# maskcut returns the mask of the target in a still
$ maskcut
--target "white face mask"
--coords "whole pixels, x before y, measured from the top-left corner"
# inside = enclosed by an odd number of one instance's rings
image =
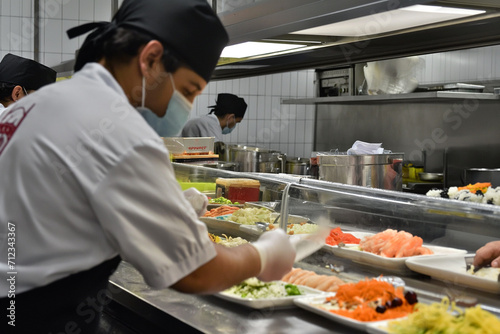
[[[229,134],[234,130],[236,126],[236,121],[233,127],[229,127],[229,119],[227,123],[227,124],[222,131],[222,134]],[[234,119],[234,116],[233,117]]]
[[[173,88],[173,94],[170,100],[165,114],[163,117],[159,117],[145,106],[146,86],[145,77],[143,77],[142,86],[142,96],[141,107],[137,108],[137,109],[146,121],[157,133],[160,137],[170,137],[178,135],[188,120],[192,107],[192,103],[183,96],[175,87],[172,74],[169,74]]]

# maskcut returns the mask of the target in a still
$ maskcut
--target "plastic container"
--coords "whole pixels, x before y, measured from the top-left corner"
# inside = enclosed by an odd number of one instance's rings
[[[171,154],[180,154],[184,155],[195,154],[213,154],[214,150],[214,137],[162,137],[164,144]]]
[[[260,182],[257,180],[242,178],[217,178],[216,181],[216,197],[225,197],[233,202],[237,202],[241,204],[246,202],[255,201],[259,201],[260,189]]]

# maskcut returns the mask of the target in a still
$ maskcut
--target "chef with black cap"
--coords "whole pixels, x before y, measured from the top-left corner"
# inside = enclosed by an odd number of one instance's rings
[[[237,124],[241,122],[245,114],[247,107],[247,105],[243,98],[241,98],[233,94],[226,93],[222,93],[217,96],[216,105],[210,106],[208,107],[212,109],[209,114],[189,120],[184,127],[181,133],[181,137],[215,137],[215,142],[223,141],[223,136],[232,132],[235,128]]]
[[[33,60],[25,58],[10,53],[5,55],[0,64],[0,116],[6,108],[18,100],[32,92],[37,90],[44,86],[56,82],[56,72],[50,68],[43,65]]]
[[[108,278],[122,259],[134,265],[152,288],[171,288],[188,293],[210,293],[222,290],[253,276],[266,280],[279,279],[292,268],[295,251],[283,230],[266,232],[256,242],[229,249],[210,242],[206,227],[198,218],[205,210],[205,196],[197,211],[183,194],[169,159],[169,154],[161,139],[147,121],[152,114],[173,131],[180,132],[189,116],[192,101],[205,87],[228,40],[226,31],[206,0],[125,0],[111,22],[89,23],[67,32],[72,37],[94,30],[87,37],[77,57],[74,76],[29,95],[14,105],[0,120],[0,270],[0,296],[3,310],[15,305],[15,326],[0,331],[6,333],[13,329],[20,333],[94,333],[98,324],[99,312],[107,301],[105,295]],[[8,262],[7,250],[15,252],[15,261]],[[13,282],[3,276],[12,271]],[[11,326],[3,317],[2,325]]]

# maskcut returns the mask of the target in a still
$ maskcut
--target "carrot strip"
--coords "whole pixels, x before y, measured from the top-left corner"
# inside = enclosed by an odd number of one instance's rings
[[[401,287],[395,288],[389,283],[374,279],[361,281],[357,283],[349,283],[340,285],[336,295],[331,297],[327,297],[327,301],[336,302],[341,309],[331,310],[325,307],[330,312],[360,321],[376,321],[392,319],[403,317],[414,311],[414,305],[409,305],[404,296],[404,289]],[[384,305],[389,301],[393,301],[397,296],[402,302],[403,305],[391,308],[387,308],[384,313],[380,313],[375,310],[377,305]]]

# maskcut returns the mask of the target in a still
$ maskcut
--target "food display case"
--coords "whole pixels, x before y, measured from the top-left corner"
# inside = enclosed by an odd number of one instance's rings
[[[433,255],[388,258],[368,253],[345,244],[338,246],[323,245],[318,251],[294,264],[294,268],[312,271],[319,275],[335,276],[346,283],[380,276],[403,281],[406,287],[417,293],[419,300],[425,303],[438,302],[446,296],[463,306],[477,305],[500,317],[500,282],[476,278],[466,272],[464,257],[465,253],[473,253],[487,242],[500,239],[500,206],[465,202],[386,190],[342,184],[283,174],[241,173],[211,168],[173,163],[176,174],[180,182],[215,183],[217,178],[248,178],[260,181],[260,201],[254,204],[273,209],[279,217],[278,226],[286,229],[291,217],[301,217],[307,222],[329,229],[340,227],[343,231],[360,237],[378,233],[390,229],[408,232],[423,239],[423,246],[433,251]],[[223,333],[350,333],[379,332],[371,327],[359,326],[311,311],[300,302],[285,308],[277,306],[260,309],[210,295],[199,296],[182,294],[171,289],[153,290],[148,287],[137,270],[124,261],[111,277],[109,291],[112,302],[107,306],[111,313],[128,315],[123,321],[138,331],[147,330],[168,331],[174,329],[186,332]],[[244,238],[251,242],[264,232],[253,226],[243,226],[230,221],[214,220],[207,224],[209,232]]]

